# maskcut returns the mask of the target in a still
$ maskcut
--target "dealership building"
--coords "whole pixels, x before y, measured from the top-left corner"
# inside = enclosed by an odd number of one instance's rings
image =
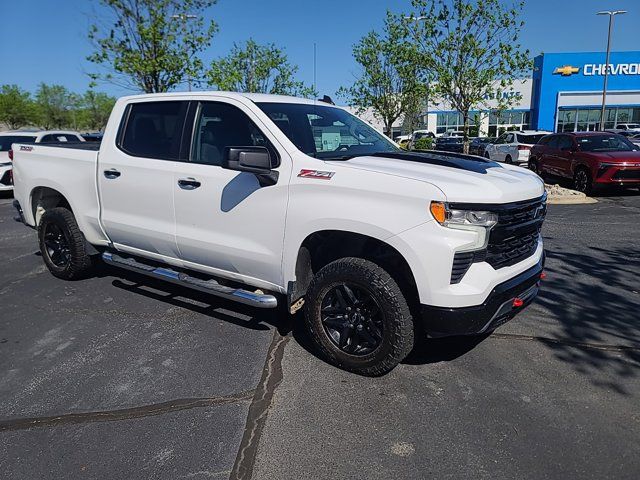
[[[493,111],[498,105],[498,100],[489,98],[481,111],[472,112],[472,122],[480,125],[480,135],[495,136],[506,130],[523,129],[554,131],[591,131],[599,128],[606,57],[604,52],[584,53],[546,53],[535,57],[532,77],[514,82],[513,89],[517,98],[507,111],[497,112]],[[604,129],[610,129],[621,123],[640,123],[640,51],[611,52]],[[437,134],[462,129],[463,120],[461,115],[443,102],[429,104],[423,118],[426,128]],[[401,122],[394,126],[394,136],[401,135]]]

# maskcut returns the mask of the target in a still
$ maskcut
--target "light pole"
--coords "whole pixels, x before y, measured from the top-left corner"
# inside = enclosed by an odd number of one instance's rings
[[[197,16],[192,14],[173,14],[175,15],[171,15],[171,18],[175,20],[180,20],[183,22],[183,26],[187,27],[186,26],[187,21],[192,20],[197,18]],[[187,72],[188,91],[191,91],[191,79],[189,73]]]
[[[606,60],[603,89],[601,115],[600,130],[604,131],[605,127],[605,117],[606,99],[608,79],[609,68],[610,60],[610,52],[611,38],[613,23],[614,16],[619,14],[623,14],[628,13],[624,10],[615,10],[613,11],[601,11],[596,14],[599,15],[608,15],[609,17],[608,38],[607,43]]]

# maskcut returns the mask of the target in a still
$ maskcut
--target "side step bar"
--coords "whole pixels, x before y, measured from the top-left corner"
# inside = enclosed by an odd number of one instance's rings
[[[105,263],[180,285],[227,299],[233,301],[249,305],[260,308],[273,308],[277,307],[277,300],[275,296],[261,293],[257,293],[246,290],[225,286],[212,279],[208,280],[204,280],[190,276],[184,273],[173,270],[169,268],[152,266],[130,257],[124,257],[112,252],[104,252],[101,257]]]

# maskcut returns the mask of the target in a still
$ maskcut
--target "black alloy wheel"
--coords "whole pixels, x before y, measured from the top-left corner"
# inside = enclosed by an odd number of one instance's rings
[[[384,331],[384,324],[382,318],[382,312],[377,300],[367,289],[350,283],[342,283],[334,286],[326,294],[322,301],[321,312],[321,318],[324,330],[332,343],[342,351],[348,354],[358,356],[368,355],[377,349],[382,342]]]
[[[574,186],[575,190],[586,194],[590,193],[591,187],[591,179],[588,172],[585,169],[581,168],[575,172],[574,177]]]
[[[56,223],[49,223],[45,225],[43,237],[44,237],[45,252],[49,259],[56,267],[65,268],[71,263],[71,252],[69,240],[61,228]]]

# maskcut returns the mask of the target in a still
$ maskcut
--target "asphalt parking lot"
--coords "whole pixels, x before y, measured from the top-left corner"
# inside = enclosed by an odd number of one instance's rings
[[[431,340],[423,342],[405,363],[383,378],[362,378],[330,367],[311,354],[303,333],[278,312],[260,312],[120,271],[102,268],[94,279],[65,283],[48,274],[37,252],[35,233],[12,220],[11,198],[0,198],[0,453],[0,471],[4,478],[167,478],[341,479],[442,478],[540,479],[545,478],[637,478],[640,471],[640,226],[640,193],[603,197],[595,205],[551,206],[544,229],[548,261],[542,294],[533,306],[488,338]]]

